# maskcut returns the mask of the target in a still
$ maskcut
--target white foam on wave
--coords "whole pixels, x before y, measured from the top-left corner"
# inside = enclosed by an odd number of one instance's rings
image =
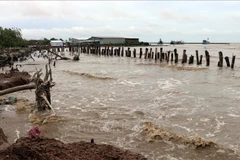
[[[205,122],[209,122],[211,120],[208,118],[201,118],[200,121]]]
[[[221,131],[221,127],[225,125],[225,122],[223,121],[218,120],[218,118],[215,118],[216,122],[217,122],[214,133],[222,132]],[[221,117],[220,116],[220,118],[221,118]]]
[[[186,81],[184,80],[182,81],[171,78],[169,79],[162,79],[158,81],[157,82],[158,87],[165,90],[170,90],[175,88],[181,85]]]
[[[16,142],[16,140],[20,138],[20,131],[17,129],[15,130],[17,138],[13,141]]]
[[[92,97],[95,99],[90,103],[95,104],[97,103],[97,105],[100,101],[101,100],[97,97]]]
[[[206,137],[215,137],[215,134],[209,132],[209,133],[206,134]]]
[[[183,129],[187,131],[188,132],[193,132],[193,130],[189,128],[182,126],[178,124],[174,124],[171,126],[176,127],[178,127]]]
[[[68,108],[73,109],[82,110],[82,108],[78,107],[77,107],[74,105]]]
[[[236,115],[232,113],[228,114],[229,116],[239,118],[240,116],[240,115]]]
[[[122,80],[118,83],[129,86],[134,87],[137,85],[141,85],[142,84],[138,82],[134,82],[127,80]]]
[[[53,100],[53,102],[59,103],[61,101],[59,100]]]

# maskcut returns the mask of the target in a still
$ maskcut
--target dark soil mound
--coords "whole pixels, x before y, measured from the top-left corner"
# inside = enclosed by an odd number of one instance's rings
[[[0,130],[0,150],[5,148],[9,146],[7,139],[7,137],[4,133],[1,127]],[[0,157],[0,159],[1,159],[1,158]]]
[[[13,72],[15,73],[1,74],[0,75],[0,90],[2,90],[13,87],[22,85],[30,83],[29,82],[29,78],[32,76],[26,72]]]
[[[3,160],[42,160],[147,160],[144,156],[132,152],[127,150],[123,150],[109,145],[102,144],[98,144],[87,142],[80,141],[75,143],[65,144],[57,140],[53,139],[46,138],[40,137],[42,138],[22,138],[18,139],[15,143],[8,147],[7,149],[0,151],[0,159]]]
[[[8,143],[7,138],[7,137],[4,133],[1,127],[0,129],[0,145],[2,145],[4,143]]]

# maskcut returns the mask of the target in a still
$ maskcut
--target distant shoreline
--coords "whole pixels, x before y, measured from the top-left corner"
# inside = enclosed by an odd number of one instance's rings
[[[201,44],[205,45],[218,44],[224,44],[228,45],[232,43],[222,42],[215,42],[207,44],[204,44],[200,42],[184,42],[184,44],[171,44],[172,45],[177,45],[192,44]],[[164,44],[159,44],[156,42],[149,42],[149,43],[151,46],[156,45],[167,45],[165,44],[170,45],[170,43],[171,42],[162,43]]]

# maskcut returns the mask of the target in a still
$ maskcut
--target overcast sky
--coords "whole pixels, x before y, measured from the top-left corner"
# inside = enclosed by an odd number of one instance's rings
[[[17,27],[21,29],[23,37],[27,39],[32,39],[53,38],[51,37],[66,39],[71,37],[82,38],[88,38],[92,36],[110,36],[133,37],[137,37],[142,41],[154,42],[159,41],[159,38],[166,42],[173,40],[182,40],[186,42],[200,42],[208,37],[211,42],[240,42],[240,2],[236,1],[193,1],[195,2],[187,1],[0,1],[0,26],[7,28]]]

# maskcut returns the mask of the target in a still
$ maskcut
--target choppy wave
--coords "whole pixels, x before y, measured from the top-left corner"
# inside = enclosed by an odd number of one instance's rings
[[[175,142],[180,144],[189,145],[195,148],[204,148],[206,147],[215,145],[215,143],[214,142],[205,140],[200,137],[196,137],[192,138],[181,135],[178,135],[174,133],[172,133],[166,130],[167,129],[160,128],[156,126],[151,122],[144,122],[143,127],[144,130],[147,136],[149,142],[161,140],[163,140]]]
[[[140,63],[136,65],[154,66],[158,66],[166,68],[170,68],[174,70],[180,70],[193,71],[204,70],[208,68],[205,67],[201,67],[187,66],[182,65],[184,66],[172,65],[170,65],[166,63],[165,64],[151,63],[143,64],[145,63]]]
[[[59,116],[51,114],[45,113],[31,113],[29,116],[29,120],[31,123],[38,124],[52,123],[55,122],[66,121],[70,119],[68,118],[63,116]]]
[[[97,76],[87,73],[83,73],[75,72],[67,70],[62,71],[64,72],[72,75],[78,75],[83,76],[89,78],[103,80],[113,80],[116,78],[107,77],[103,77]]]

